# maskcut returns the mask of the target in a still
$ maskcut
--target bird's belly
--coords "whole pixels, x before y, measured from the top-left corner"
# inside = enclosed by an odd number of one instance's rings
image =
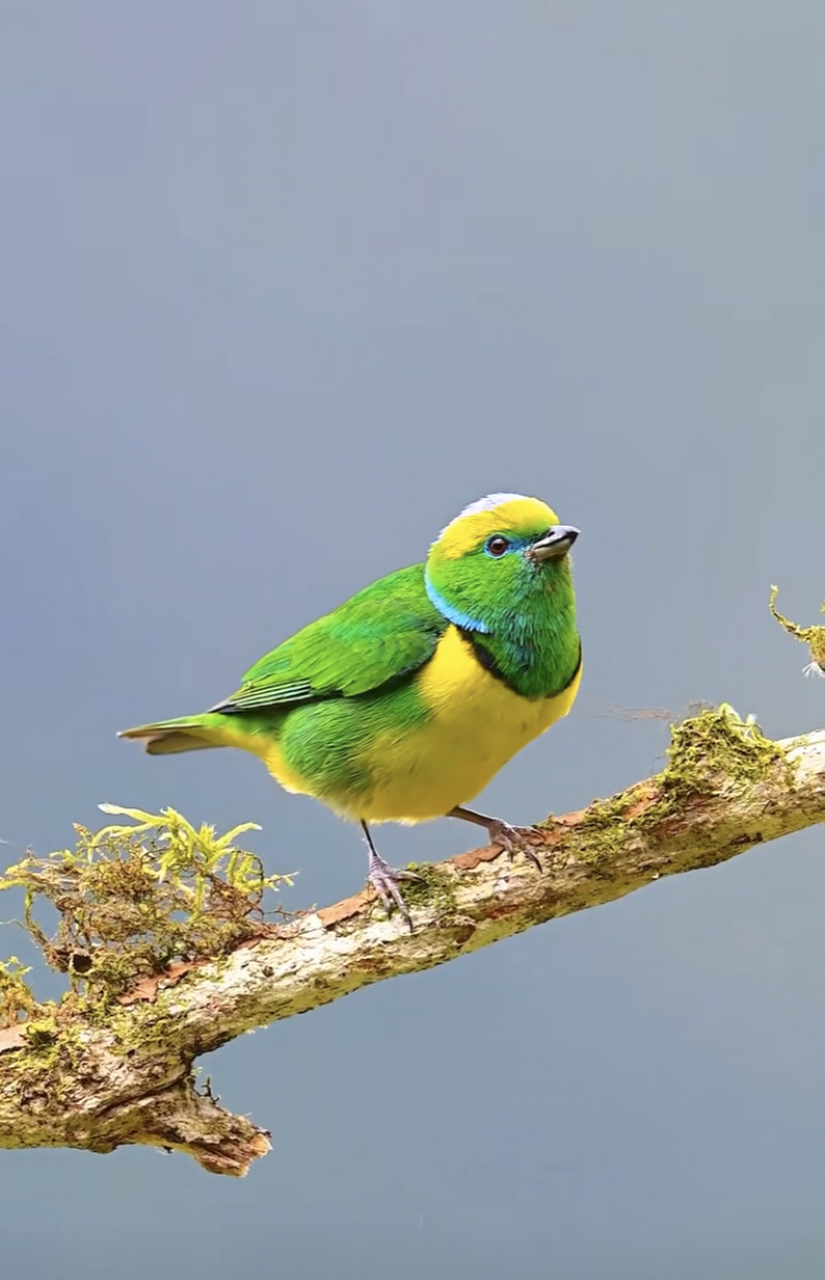
[[[380,734],[370,746],[368,762],[373,785],[363,797],[357,816],[373,821],[415,822],[440,816],[477,795],[509,759],[571,709],[579,686],[581,668],[567,689],[552,698],[524,699],[480,665],[469,646],[452,627],[442,639],[433,658],[417,677],[419,695],[431,714],[424,724],[403,734]]]

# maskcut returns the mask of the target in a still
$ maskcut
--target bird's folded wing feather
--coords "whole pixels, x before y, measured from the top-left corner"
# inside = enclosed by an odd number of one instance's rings
[[[252,711],[337,696],[350,697],[376,689],[417,669],[431,657],[448,623],[431,604],[425,590],[423,566],[417,565],[397,572],[369,586],[329,614],[312,623],[259,660],[246,674],[239,691],[211,710],[228,713]]]

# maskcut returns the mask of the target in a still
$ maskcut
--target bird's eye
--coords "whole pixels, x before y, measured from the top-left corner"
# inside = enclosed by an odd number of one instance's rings
[[[500,557],[506,552],[510,545],[508,539],[500,535],[494,535],[487,540],[486,549],[489,554],[495,557]]]

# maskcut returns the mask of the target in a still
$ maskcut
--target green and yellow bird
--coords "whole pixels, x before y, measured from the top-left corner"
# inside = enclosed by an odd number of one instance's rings
[[[382,578],[283,642],[251,668],[238,691],[206,713],[129,728],[119,736],[144,740],[149,754],[167,754],[213,747],[240,747],[260,757],[285,790],[311,795],[362,827],[369,851],[369,879],[389,911],[393,900],[409,922],[398,882],[412,874],[391,868],[375,850],[368,824],[389,821],[412,823],[447,815],[485,826],[492,841],[536,859],[525,838],[528,831],[464,808],[513,755],[571,709],[580,683],[583,662],[568,551],[579,535],[539,499],[499,492],[471,504],[442,531],[425,561]]]

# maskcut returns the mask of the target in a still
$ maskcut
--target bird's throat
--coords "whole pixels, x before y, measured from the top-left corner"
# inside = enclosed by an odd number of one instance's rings
[[[488,634],[464,633],[478,661],[495,676],[520,695],[529,698],[553,697],[567,689],[580,668],[582,656],[581,642],[573,613],[570,620],[556,619],[544,629],[516,626],[504,634]]]
[[[431,602],[445,618],[455,626],[482,666],[514,691],[527,698],[552,697],[564,691],[574,678],[581,663],[581,644],[576,623],[575,596],[569,564],[566,560],[537,571],[531,567],[520,580],[511,581],[506,591],[499,591],[484,598],[480,591],[456,590],[454,584],[434,584],[429,573],[425,573],[425,584]]]

